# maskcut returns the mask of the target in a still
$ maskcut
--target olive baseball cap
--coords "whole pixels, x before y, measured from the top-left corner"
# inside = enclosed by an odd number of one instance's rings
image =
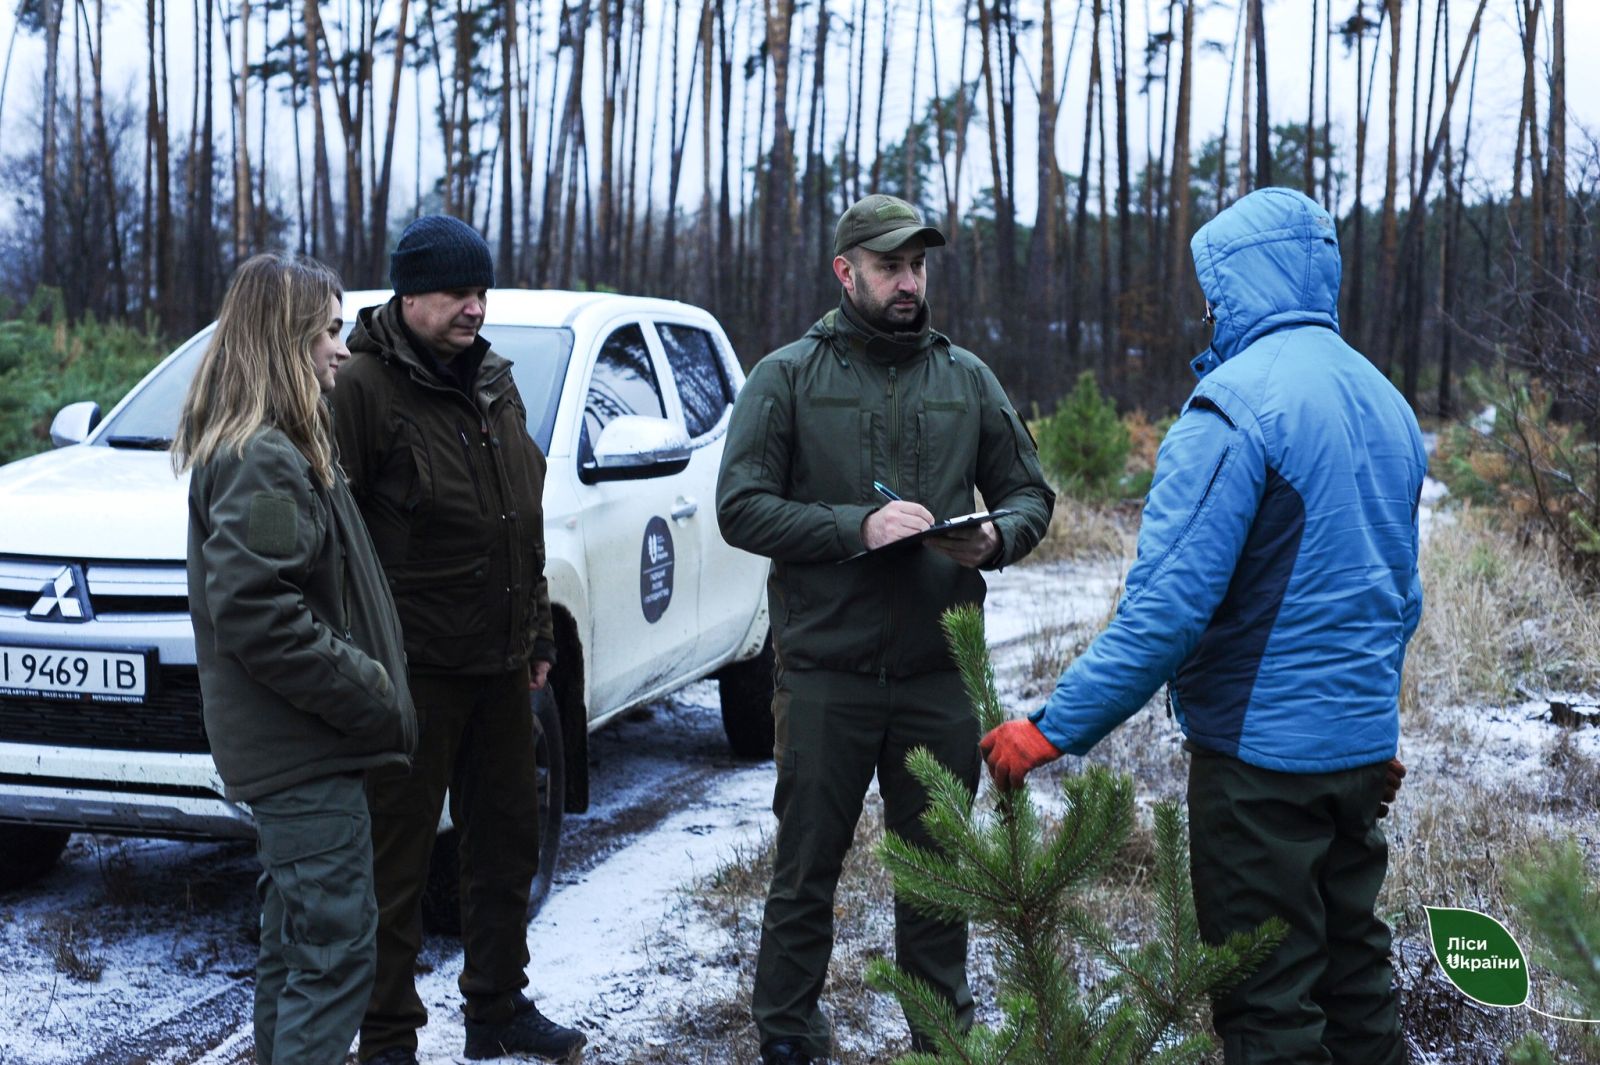
[[[948,242],[938,229],[924,224],[920,215],[912,205],[901,199],[881,193],[864,197],[849,207],[836,225],[834,252],[836,256],[859,245],[875,252],[890,252],[914,237],[921,236],[928,247],[943,246]]]

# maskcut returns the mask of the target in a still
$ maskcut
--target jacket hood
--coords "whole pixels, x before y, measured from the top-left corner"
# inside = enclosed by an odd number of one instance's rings
[[[1341,261],[1336,230],[1328,213],[1319,204],[1293,189],[1275,187],[1254,191],[1226,209],[1196,233],[1190,244],[1199,283],[1216,319],[1211,348],[1191,363],[1199,377],[1241,351],[1263,335],[1287,326],[1313,324],[1338,330],[1337,302],[1341,276]]]

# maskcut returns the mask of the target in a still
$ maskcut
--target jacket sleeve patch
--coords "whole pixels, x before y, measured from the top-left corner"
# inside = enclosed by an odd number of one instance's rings
[[[249,550],[262,556],[284,558],[292,555],[296,547],[298,514],[296,504],[291,497],[258,491],[251,499],[246,542]]]

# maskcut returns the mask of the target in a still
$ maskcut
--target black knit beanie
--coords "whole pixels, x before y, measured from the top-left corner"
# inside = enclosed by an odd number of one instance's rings
[[[406,227],[390,257],[390,284],[396,295],[478,288],[494,287],[494,267],[489,247],[483,238],[470,226],[458,219],[444,215],[429,215],[418,218]]]

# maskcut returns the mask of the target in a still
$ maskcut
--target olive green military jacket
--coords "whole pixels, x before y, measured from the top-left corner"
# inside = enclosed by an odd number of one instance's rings
[[[318,482],[308,462],[281,431],[267,428],[250,437],[239,454],[227,449],[193,470],[189,488],[187,574],[205,725],[213,757],[229,798],[245,802],[317,777],[408,761],[416,743],[417,725],[408,686],[399,620],[371,541],[342,477],[328,488]]]
[[[486,350],[469,395],[437,376],[402,324],[397,297],[381,307],[363,309],[348,342],[353,357],[339,370],[338,386],[331,394],[340,457],[394,592],[412,670],[483,675],[518,670],[532,657],[555,662],[553,621],[545,576],[542,495],[547,462],[526,429],[526,412],[506,359]]]
[[[976,488],[989,510],[1014,510],[996,522],[1002,548],[989,567],[1004,566],[1028,554],[1045,534],[1054,503],[1032,439],[992,373],[980,359],[931,329],[893,336],[871,332],[837,309],[824,316],[798,341],[769,354],[753,369],[734,406],[718,484],[717,507],[722,536],[732,545],[773,559],[769,599],[779,660],[785,669],[826,669],[897,677],[955,667],[939,625],[943,610],[959,604],[982,604],[986,587],[979,573],[919,544],[861,556],[863,520],[884,503],[872,485],[877,479],[942,520],[974,511]]]

